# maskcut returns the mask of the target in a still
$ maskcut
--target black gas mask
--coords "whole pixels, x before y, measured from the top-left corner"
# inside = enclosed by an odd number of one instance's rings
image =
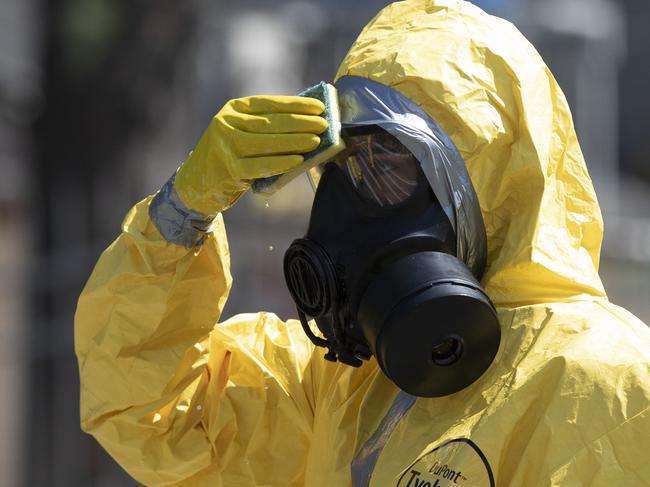
[[[347,149],[334,160],[321,167],[307,234],[291,244],[284,257],[285,278],[305,331],[315,345],[327,348],[326,359],[357,367],[373,354],[384,373],[401,389],[416,396],[430,397],[447,395],[459,391],[479,378],[495,357],[500,342],[500,328],[494,307],[478,282],[482,268],[474,273],[457,257],[457,236],[417,158],[392,135],[374,125],[344,131]],[[316,335],[308,325],[308,318],[314,318],[322,337]]]

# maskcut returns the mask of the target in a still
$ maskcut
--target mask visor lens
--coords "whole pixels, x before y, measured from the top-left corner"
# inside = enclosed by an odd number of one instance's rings
[[[362,198],[381,207],[397,205],[403,202],[412,195],[417,187],[419,164],[416,158],[394,136],[382,130],[376,133],[345,137],[346,149],[329,163],[335,163],[343,170],[358,193]],[[327,163],[311,169],[308,174],[314,190],[318,185],[321,175],[326,169]]]

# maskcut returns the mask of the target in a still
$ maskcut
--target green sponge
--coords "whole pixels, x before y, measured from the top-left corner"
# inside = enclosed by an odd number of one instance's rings
[[[269,177],[256,179],[252,184],[252,189],[255,193],[270,196],[283,187],[297,176],[320,164],[329,160],[344,149],[345,145],[341,137],[341,121],[336,87],[321,80],[320,83],[303,91],[298,96],[312,97],[321,101],[326,106],[322,116],[328,121],[328,129],[320,135],[321,141],[319,146],[314,150],[304,154],[304,163],[283,174]]]

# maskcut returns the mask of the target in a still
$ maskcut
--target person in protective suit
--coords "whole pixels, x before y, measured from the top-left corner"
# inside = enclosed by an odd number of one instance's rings
[[[366,26],[340,66],[336,77],[347,144],[358,152],[323,166],[306,239],[318,244],[306,258],[329,255],[332,265],[313,286],[340,282],[336,274],[367,254],[339,243],[346,237],[362,246],[353,224],[368,221],[360,202],[398,213],[416,200],[423,205],[402,219],[410,236],[424,234],[424,248],[409,248],[389,262],[415,276],[422,268],[456,277],[429,284],[444,296],[381,312],[381,293],[357,309],[365,340],[345,338],[356,322],[337,309],[352,309],[334,288],[324,291],[334,302],[309,313],[310,294],[300,295],[300,279],[292,281],[302,319],[317,318],[310,337],[326,341],[335,361],[324,360],[297,319],[284,322],[270,312],[243,314],[218,322],[231,285],[228,244],[221,214],[258,178],[282,173],[303,163],[302,154],[315,148],[326,125],[322,103],[312,98],[261,96],[230,100],[214,118],[193,152],[161,191],[137,204],[126,217],[121,234],[100,258],[80,298],[76,315],[75,340],[81,379],[81,424],[136,480],[147,485],[202,486],[269,485],[352,486],[650,486],[647,446],[650,438],[650,334],[646,326],[627,311],[609,302],[597,273],[603,222],[564,96],[539,55],[513,26],[467,3],[454,0],[408,0],[387,6]],[[429,302],[453,324],[458,313],[465,327],[447,345],[431,378],[400,343],[409,342],[419,354],[418,343],[430,340],[393,321],[418,322],[413,312]],[[318,224],[330,206],[337,215],[332,224]],[[476,304],[483,314],[478,318],[462,313]],[[470,306],[447,307],[461,294]],[[477,363],[469,375],[454,366]],[[431,327],[417,333],[443,326],[430,314]],[[384,174],[392,175],[373,186],[367,183]],[[449,263],[448,268],[431,260],[434,254]],[[428,227],[418,214],[436,219]],[[364,168],[379,171],[360,178]],[[378,322],[392,332],[371,328]]]

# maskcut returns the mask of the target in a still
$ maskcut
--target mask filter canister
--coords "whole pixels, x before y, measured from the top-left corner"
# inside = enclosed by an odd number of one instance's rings
[[[421,252],[401,258],[384,267],[372,280],[359,302],[357,321],[372,352],[385,374],[403,390],[416,396],[433,397],[448,395],[463,389],[478,379],[486,370],[496,355],[500,339],[500,328],[495,310],[476,279],[465,265],[451,255],[439,252]]]

